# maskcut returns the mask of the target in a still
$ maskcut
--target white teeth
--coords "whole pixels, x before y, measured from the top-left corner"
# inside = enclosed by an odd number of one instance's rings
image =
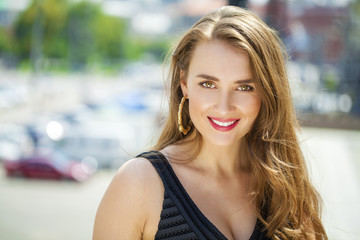
[[[214,123],[220,126],[222,126],[226,127],[231,125],[237,121],[226,122],[222,122],[212,119],[211,119]]]

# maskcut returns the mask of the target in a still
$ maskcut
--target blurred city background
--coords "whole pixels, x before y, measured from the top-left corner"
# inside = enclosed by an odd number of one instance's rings
[[[360,224],[358,218],[360,209],[360,0],[125,0],[0,0],[0,240],[24,240],[91,239],[93,222],[98,204],[117,168],[140,152],[149,148],[156,138],[166,117],[166,105],[167,53],[185,31],[203,15],[221,6],[236,5],[250,9],[278,31],[290,56],[288,68],[296,110],[303,128],[299,135],[313,181],[324,200],[323,218],[330,240],[360,240]]]

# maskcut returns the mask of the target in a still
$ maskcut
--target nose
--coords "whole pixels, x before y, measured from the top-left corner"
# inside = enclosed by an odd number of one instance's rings
[[[232,93],[230,92],[225,91],[223,92],[219,92],[219,95],[217,96],[218,100],[217,98],[216,110],[220,113],[225,115],[232,112],[235,108],[232,98]]]

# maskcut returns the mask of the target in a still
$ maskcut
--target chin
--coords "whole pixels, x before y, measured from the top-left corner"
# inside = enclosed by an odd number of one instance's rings
[[[204,141],[209,143],[212,145],[222,147],[240,146],[240,144],[242,137],[237,138],[226,136],[214,136],[214,137],[206,139],[203,139]]]

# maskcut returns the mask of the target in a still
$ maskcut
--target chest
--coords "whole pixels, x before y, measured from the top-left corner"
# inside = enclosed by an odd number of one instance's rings
[[[246,240],[250,239],[254,229],[257,220],[248,190],[249,188],[249,184],[248,179],[232,179],[221,181],[216,181],[209,179],[204,179],[195,177],[187,178],[179,174],[179,178],[184,188],[191,199],[196,206],[201,212],[227,239]]]
[[[194,174],[190,171],[181,171],[181,168],[172,168],[168,163],[153,162],[162,180],[159,181],[159,185],[164,185],[157,194],[152,194],[151,200],[147,201],[149,205],[147,208],[150,212],[149,216],[144,227],[142,239],[169,239],[170,235],[174,236],[178,234],[183,235],[194,234],[194,239],[249,240],[257,223],[257,219],[254,213],[249,192],[249,177],[235,177],[220,179],[215,179],[209,178],[197,173]]]
[[[235,190],[231,191],[227,191],[224,189],[213,189],[210,191],[203,191],[192,187],[187,190],[192,199],[196,205],[204,215],[211,222],[228,238],[226,239],[247,240],[250,238],[255,226],[257,218],[252,207],[250,196],[245,196],[240,192]]]

